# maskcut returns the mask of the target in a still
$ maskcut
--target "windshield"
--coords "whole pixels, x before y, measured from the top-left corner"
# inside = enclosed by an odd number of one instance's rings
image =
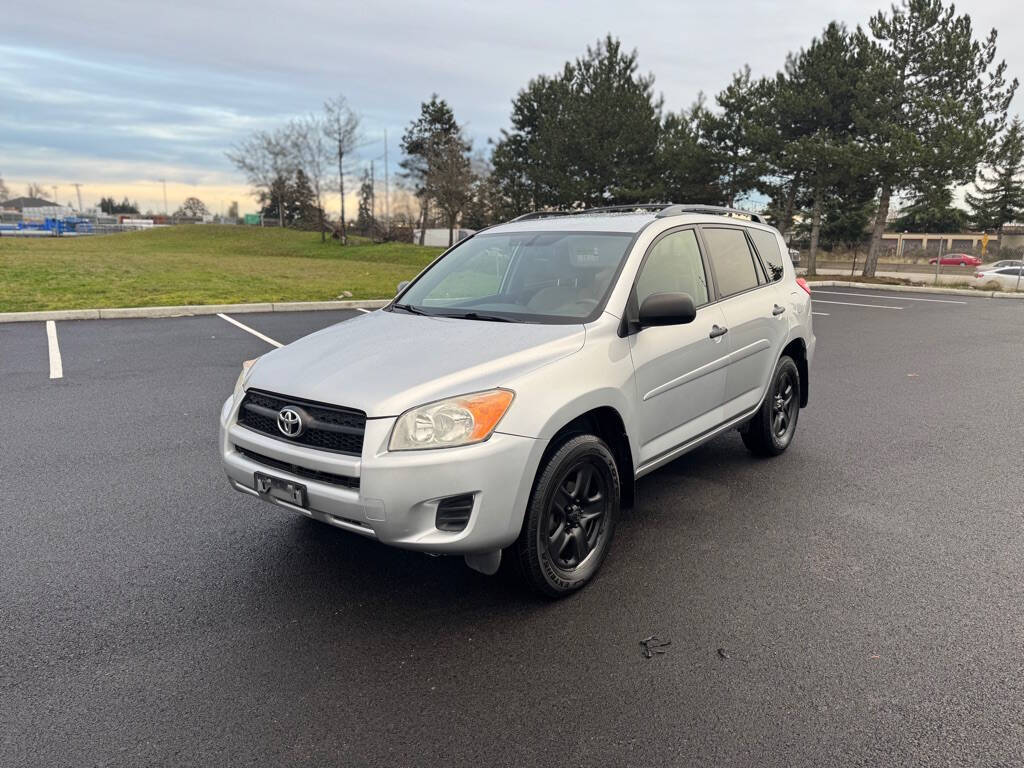
[[[393,306],[400,310],[474,319],[561,323],[586,321],[595,317],[603,304],[634,235],[630,233],[593,232],[517,232],[508,234],[482,234],[470,239],[450,252],[416,280]]]

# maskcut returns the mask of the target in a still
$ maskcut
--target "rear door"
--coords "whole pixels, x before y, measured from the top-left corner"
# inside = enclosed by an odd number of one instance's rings
[[[651,294],[666,292],[683,292],[689,294],[697,308],[696,319],[689,324],[644,328],[630,337],[630,349],[635,372],[641,445],[639,463],[644,463],[721,423],[729,350],[728,334],[720,335],[715,328],[724,328],[725,318],[719,305],[710,303],[712,296],[706,266],[701,256],[697,235],[693,227],[668,231],[651,244],[638,273],[632,298],[637,308]]]
[[[726,378],[723,409],[726,420],[756,407],[760,401],[787,335],[788,325],[784,317],[789,300],[780,294],[783,269],[762,265],[743,226],[707,225],[701,227],[701,234],[718,291],[731,346]]]

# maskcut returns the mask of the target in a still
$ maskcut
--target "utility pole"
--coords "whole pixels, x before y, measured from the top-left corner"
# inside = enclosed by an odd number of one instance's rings
[[[166,187],[166,179],[160,179],[159,181],[161,182],[163,187],[163,191],[164,215],[167,216],[168,214],[167,196]]]
[[[390,237],[390,218],[389,195],[389,178],[387,130],[384,130],[384,161],[385,183],[384,197],[385,207],[385,228],[386,236]]]
[[[370,194],[371,198],[371,240],[374,240],[374,231],[376,223],[375,192],[375,185],[374,162],[375,161],[371,160],[370,172],[371,182]]]
[[[53,199],[54,204],[59,206],[58,193],[58,189],[56,185],[52,185]]]
[[[82,203],[81,192],[80,190],[82,185],[79,183],[73,183],[72,186],[74,186],[76,190],[78,203],[78,212],[81,213],[82,211]]]

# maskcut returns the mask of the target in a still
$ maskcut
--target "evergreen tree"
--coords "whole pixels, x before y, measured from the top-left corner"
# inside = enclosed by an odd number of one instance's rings
[[[726,202],[720,182],[719,169],[715,153],[709,145],[705,133],[710,117],[701,96],[689,110],[678,113],[668,113],[664,119],[659,146],[659,165],[661,172],[659,183],[663,200],[684,203],[694,203],[720,205]]]
[[[413,186],[414,192],[420,203],[420,244],[422,245],[427,225],[431,198],[429,188],[434,167],[434,160],[442,156],[441,147],[451,148],[454,143],[461,147],[464,154],[469,152],[472,146],[462,137],[462,130],[456,120],[452,110],[446,101],[433,94],[430,100],[422,103],[419,117],[410,123],[401,140],[401,146],[404,156],[400,163],[404,176]]]
[[[744,196],[759,187],[761,178],[766,169],[761,122],[765,83],[752,80],[749,65],[735,74],[729,85],[714,98],[720,112],[706,112],[701,115],[701,145],[718,174],[717,185],[724,203],[733,207]]]
[[[356,225],[357,230],[364,235],[373,237],[375,232],[375,220],[373,208],[374,190],[369,170],[364,169],[361,179],[358,196],[359,200]]]
[[[829,205],[828,196],[848,178],[857,174],[860,162],[856,133],[859,96],[866,92],[862,82],[867,74],[867,47],[858,45],[842,26],[833,22],[805,50],[788,58],[785,73],[778,76],[770,88],[772,121],[778,126],[782,145],[774,154],[775,162],[806,187],[810,200],[810,246],[807,266],[808,274],[816,274],[816,260],[825,207]]]
[[[658,157],[662,100],[654,96],[653,76],[638,75],[637,52],[624,53],[618,40],[608,36],[573,62],[567,62],[559,75],[537,77],[514,99],[510,130],[503,132],[493,154],[496,183],[513,208],[522,210],[551,207],[595,206],[649,201],[661,195],[658,186]]]
[[[1017,116],[1002,137],[995,145],[989,170],[979,170],[979,177],[975,184],[977,194],[967,193],[966,199],[971,211],[971,217],[976,227],[983,230],[994,230],[1001,233],[1004,225],[1017,220],[1024,215],[1024,127]]]
[[[1006,110],[1018,83],[1005,79],[1005,62],[996,63],[996,30],[977,42],[969,15],[956,15],[954,6],[945,7],[941,0],[906,0],[888,13],[879,12],[870,21],[873,70],[862,86],[871,93],[859,101],[865,106],[859,120],[862,144],[869,150],[878,188],[878,205],[864,276],[874,276],[892,195],[902,189],[923,187],[924,183],[943,187],[973,181],[987,147],[1004,122]]]
[[[910,205],[903,209],[894,223],[896,230],[917,233],[957,233],[966,230],[969,224],[967,212],[953,205],[953,193],[950,187],[935,186],[927,188],[915,194]]]

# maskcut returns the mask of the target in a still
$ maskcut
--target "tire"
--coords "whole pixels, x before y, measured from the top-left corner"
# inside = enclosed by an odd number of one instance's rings
[[[801,383],[798,368],[790,356],[783,355],[778,361],[770,383],[768,392],[759,410],[741,433],[744,444],[754,455],[766,457],[777,456],[784,452],[792,441],[796,428],[800,409]]]
[[[966,266],[966,262],[961,261],[959,265],[959,266],[963,267]]]
[[[598,571],[610,547],[620,506],[621,484],[615,459],[605,442],[590,433],[569,437],[540,467],[529,502],[520,536],[512,547],[521,577],[534,591],[551,598],[565,597],[585,586]]]

